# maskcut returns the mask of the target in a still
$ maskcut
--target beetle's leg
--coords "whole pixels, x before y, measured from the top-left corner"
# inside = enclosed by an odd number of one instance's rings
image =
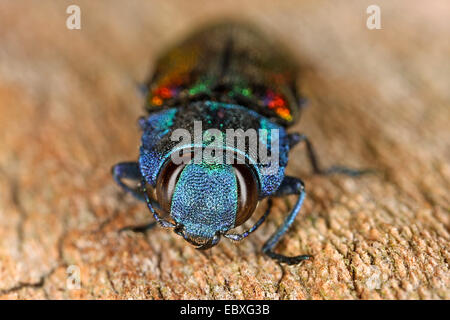
[[[289,147],[291,148],[300,142],[304,141],[306,145],[309,159],[315,174],[327,175],[332,174],[343,174],[354,177],[362,175],[368,173],[372,173],[375,171],[371,169],[365,169],[361,170],[349,168],[342,166],[333,166],[323,170],[319,164],[317,156],[314,148],[312,144],[306,135],[297,133],[293,133],[288,135],[289,143]]]
[[[147,224],[132,226],[128,226],[124,227],[119,230],[119,233],[125,231],[129,231],[127,230],[137,233],[144,233],[157,225],[157,222],[155,221],[152,222]]]
[[[302,261],[310,259],[311,255],[301,255],[290,257],[275,253],[273,250],[276,245],[282,236],[284,235],[295,219],[300,210],[304,200],[305,196],[304,183],[299,179],[288,176],[286,176],[283,180],[279,188],[273,196],[284,196],[292,194],[296,194],[299,195],[298,199],[294,207],[283,223],[273,235],[267,240],[262,249],[263,252],[270,257],[281,262],[289,264],[297,264]]]
[[[157,204],[150,198],[146,188],[146,182],[144,177],[142,177],[141,184],[141,190],[148,208],[152,214],[154,218],[160,225],[161,226],[165,228],[175,228],[177,225],[161,217],[155,209],[154,206]]]
[[[155,226],[156,226],[158,222],[164,227],[173,227],[164,221],[161,221],[161,219],[157,213],[155,212],[155,208],[159,211],[161,211],[161,208],[158,203],[149,198],[147,194],[140,193],[143,194],[144,201],[146,201],[149,209],[157,221],[146,224],[141,225],[129,226],[124,227],[118,231],[120,232],[118,233],[129,230],[134,232],[143,233],[151,229]],[[142,180],[141,184],[144,183]],[[140,189],[144,189],[146,188],[142,188]]]
[[[133,196],[142,201],[147,201],[142,193],[141,188],[137,185],[133,187],[129,186],[122,181],[123,178],[128,179],[135,180],[140,182],[142,178],[140,173],[139,166],[137,162],[122,162],[124,163],[119,163],[113,166],[112,170],[112,174],[116,182],[126,191],[132,194]],[[132,226],[128,226],[123,228],[118,231],[120,232],[130,230],[136,232],[144,233],[154,227],[158,222],[150,222],[152,223],[142,225]]]
[[[269,214],[271,210],[272,204],[272,199],[268,198],[268,206],[264,214],[251,228],[244,232],[240,234],[224,234],[224,238],[225,237],[234,241],[240,241],[247,237],[250,233],[254,232],[265,220]]]
[[[126,191],[132,194],[136,198],[142,201],[146,201],[138,185],[132,187],[126,184],[121,180],[126,179],[136,180],[138,183],[142,179],[138,163],[136,162],[123,162],[117,164],[112,167],[112,174],[115,181],[120,186]]]

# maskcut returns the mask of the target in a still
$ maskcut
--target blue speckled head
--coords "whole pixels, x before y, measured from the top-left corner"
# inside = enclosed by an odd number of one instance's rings
[[[218,232],[224,232],[234,227],[238,203],[237,184],[236,176],[231,165],[221,164],[210,164],[202,163],[198,164],[191,162],[184,167],[176,184],[171,203],[171,216],[177,224],[184,226],[182,235],[185,239],[194,244],[201,245],[211,241]]]
[[[241,106],[209,101],[197,101],[181,109],[171,108],[153,112],[141,124],[143,131],[139,162],[141,174],[147,184],[156,192],[154,200],[160,208],[163,215],[170,214],[177,226],[169,221],[166,226],[174,226],[174,231],[192,243],[203,249],[210,247],[218,242],[218,235],[244,223],[251,216],[258,201],[273,194],[279,187],[284,177],[284,170],[287,164],[289,148],[288,135],[283,127],[254,111]],[[187,130],[191,137],[196,137],[194,121],[201,121],[203,130],[222,128],[222,132],[228,128],[246,131],[250,129],[263,129],[269,132],[265,135],[272,140],[271,130],[276,129],[279,133],[278,138],[279,151],[278,170],[268,172],[264,170],[269,165],[258,160],[257,156],[246,152],[245,157],[250,166],[224,165],[210,165],[206,163],[190,163],[182,167],[169,165],[172,153],[178,151],[180,141],[172,138],[172,134],[177,128]],[[269,146],[263,136],[259,136],[261,145],[267,146],[268,154],[272,154],[271,141]],[[182,145],[185,149],[199,147],[194,139]],[[233,146],[224,146],[234,152]],[[204,140],[201,147],[207,147]]]

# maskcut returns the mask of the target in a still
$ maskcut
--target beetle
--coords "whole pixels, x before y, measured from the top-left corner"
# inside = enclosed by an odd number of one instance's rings
[[[138,162],[120,162],[112,168],[112,174],[116,182],[125,190],[146,203],[148,208],[156,221],[144,226],[131,227],[135,231],[145,231],[157,224],[169,228],[199,249],[207,249],[216,245],[222,237],[237,241],[243,240],[258,228],[270,214],[273,197],[297,195],[296,203],[281,225],[263,246],[262,252],[281,263],[296,264],[312,257],[309,255],[287,256],[274,252],[274,248],[291,225],[299,212],[306,195],[304,183],[298,178],[285,175],[289,152],[297,144],[304,142],[314,173],[320,174],[341,173],[356,177],[365,171],[336,166],[326,169],[320,167],[312,144],[305,134],[287,133],[287,129],[298,120],[304,99],[297,91],[298,66],[293,58],[277,43],[268,39],[252,27],[241,23],[219,23],[202,29],[168,50],[157,60],[155,70],[146,87],[148,91],[146,102],[147,116],[140,118],[139,125],[143,131]],[[190,141],[179,147],[178,141],[173,139],[174,132],[180,128],[194,135],[196,121],[207,130],[216,129],[225,136],[226,129],[240,129],[246,132],[253,129],[257,132],[257,142],[265,146],[272,153],[277,145],[277,168],[269,173],[263,173],[268,163],[262,163],[260,155],[249,156],[249,146],[239,149],[228,145],[219,147],[228,152],[235,161],[239,154],[245,161],[230,163],[208,162],[202,158],[196,162],[192,160],[198,150],[204,150],[208,144],[203,142],[197,143]],[[231,230],[241,225],[252,216],[257,206],[263,199],[267,199],[267,209],[252,227],[242,233],[232,233]],[[176,153],[185,159],[182,163],[175,163],[173,157]],[[124,179],[135,180],[135,184],[126,183]]]

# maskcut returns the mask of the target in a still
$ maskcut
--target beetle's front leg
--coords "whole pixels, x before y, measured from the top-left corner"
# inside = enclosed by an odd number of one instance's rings
[[[142,201],[146,201],[144,196],[141,191],[138,184],[133,187],[129,186],[123,182],[123,179],[127,179],[134,180],[140,182],[142,178],[139,168],[139,164],[136,162],[124,162],[116,164],[112,168],[112,174],[116,182],[120,186],[126,191],[132,194],[136,198]],[[134,226],[128,226],[121,229],[118,231],[120,232],[128,230],[135,232],[144,233],[155,226],[157,222],[150,222],[152,223],[142,225]]]
[[[112,174],[114,179],[118,185],[122,187],[125,191],[130,193],[136,198],[141,201],[146,201],[143,195],[141,192],[138,184],[142,179],[138,162],[123,162],[117,164],[112,167]],[[134,180],[137,182],[136,186],[130,186],[123,182],[123,179],[127,179]]]
[[[297,264],[302,261],[310,259],[311,255],[301,255],[290,257],[275,253],[273,250],[276,245],[282,236],[284,235],[295,219],[300,210],[304,200],[305,196],[304,183],[299,179],[288,176],[286,176],[283,180],[279,188],[273,196],[284,196],[293,194],[300,195],[294,207],[291,212],[276,232],[267,240],[262,249],[263,252],[270,257],[281,262],[289,264]]]
[[[156,220],[155,222],[154,220],[153,222],[141,225],[128,226],[124,227],[119,230],[119,233],[126,231],[131,231],[137,233],[146,233],[146,231],[147,231],[154,228],[157,224]]]
[[[309,159],[313,169],[314,173],[323,175],[336,174],[342,174],[350,176],[355,177],[368,173],[372,173],[375,171],[371,169],[365,169],[361,170],[349,168],[342,166],[333,166],[326,169],[322,169],[320,165],[314,148],[311,142],[306,135],[297,133],[293,133],[288,135],[289,143],[290,148],[301,142],[305,142],[307,149]]]

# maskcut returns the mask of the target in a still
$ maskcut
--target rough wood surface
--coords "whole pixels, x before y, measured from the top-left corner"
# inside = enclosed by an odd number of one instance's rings
[[[382,30],[368,30],[365,25],[367,8],[373,1],[113,1],[76,1],[82,12],[82,30],[69,30],[65,28],[66,7],[74,1],[3,1],[0,8],[0,298],[167,299],[201,298],[240,299],[379,299],[450,299],[449,249],[450,167],[450,26],[448,1],[375,1],[381,6]],[[135,87],[150,73],[152,60],[167,43],[172,42],[200,22],[237,14],[259,25],[269,33],[282,39],[297,53],[306,68],[300,86],[312,102],[295,130],[308,134],[316,145],[323,163],[377,168],[380,174],[355,180],[344,176],[322,177],[311,175],[303,147],[297,147],[292,153],[288,173],[305,179],[308,194],[302,213],[277,249],[286,254],[310,253],[315,260],[296,266],[280,265],[259,253],[261,246],[293,204],[294,198],[276,200],[274,212],[268,222],[246,241],[236,244],[225,240],[207,253],[196,251],[173,233],[160,229],[145,234],[116,233],[121,227],[151,220],[145,206],[126,195],[113,183],[109,168],[118,161],[136,159],[140,138],[136,120],[143,112],[143,101]],[[72,265],[80,267],[81,289],[67,288],[67,268]]]

